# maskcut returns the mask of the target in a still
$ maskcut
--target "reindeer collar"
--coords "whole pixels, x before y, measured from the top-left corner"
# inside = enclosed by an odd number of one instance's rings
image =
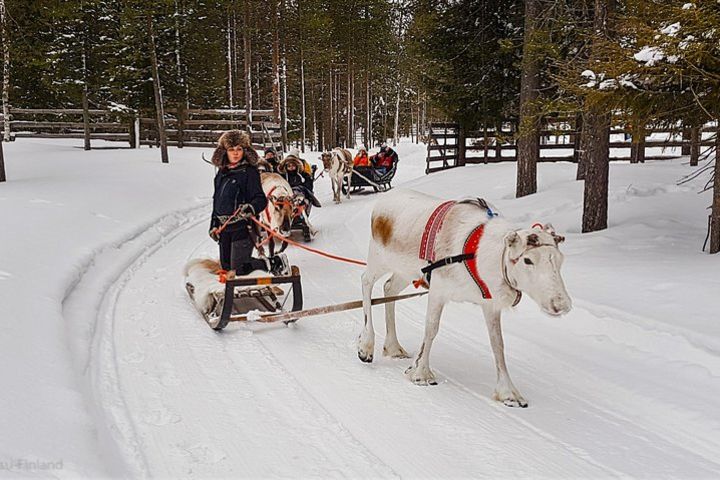
[[[510,280],[507,270],[507,264],[509,260],[512,264],[517,263],[518,259],[514,260],[510,259],[507,246],[503,250],[502,261],[502,265],[501,272],[502,270],[503,279],[508,287],[516,293],[516,297],[512,305],[514,307],[518,305],[522,298],[522,293],[517,287],[517,283]]]

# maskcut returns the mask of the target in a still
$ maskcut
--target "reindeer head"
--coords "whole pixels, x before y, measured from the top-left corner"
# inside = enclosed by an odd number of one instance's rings
[[[291,195],[278,193],[268,196],[268,204],[267,208],[270,219],[270,227],[279,231],[281,235],[286,236],[290,234],[292,221],[294,212],[294,203]]]
[[[572,307],[572,302],[566,290],[560,271],[564,258],[557,245],[564,241],[564,237],[557,235],[552,225],[547,224],[543,226],[536,224],[532,229],[513,231],[505,236],[505,251],[503,261],[507,279],[514,288],[528,294],[541,308],[545,312],[553,316],[558,316],[569,312]]]
[[[323,164],[324,170],[325,171],[329,171],[332,166],[332,152],[322,152],[320,158]]]
[[[298,193],[293,196],[293,218],[299,217],[307,206],[307,202],[305,196]]]

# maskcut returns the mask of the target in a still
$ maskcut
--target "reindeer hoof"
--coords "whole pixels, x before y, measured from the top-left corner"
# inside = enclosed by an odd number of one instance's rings
[[[399,345],[394,346],[383,346],[383,356],[399,359],[409,358],[410,357],[406,351]]]
[[[521,395],[513,393],[506,394],[501,397],[496,391],[493,396],[494,399],[503,403],[505,406],[513,408],[528,408],[528,403]]]
[[[362,350],[358,350],[358,357],[362,362],[367,363],[372,363],[373,359],[373,355],[372,353],[368,353]]]
[[[438,384],[434,374],[429,368],[418,368],[411,366],[405,372],[409,379],[415,384],[421,386],[433,386]]]

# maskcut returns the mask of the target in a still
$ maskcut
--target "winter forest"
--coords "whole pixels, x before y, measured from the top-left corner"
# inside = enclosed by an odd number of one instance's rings
[[[720,476],[720,413],[711,404],[720,392],[720,332],[717,297],[720,242],[720,1],[699,0],[0,0],[2,99],[0,147],[0,358],[6,369],[0,412],[0,476],[140,477],[565,478],[711,478]],[[244,184],[230,207],[222,205],[223,191]]]

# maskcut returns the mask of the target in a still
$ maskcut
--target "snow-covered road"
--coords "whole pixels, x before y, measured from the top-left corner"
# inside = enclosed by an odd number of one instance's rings
[[[4,253],[0,262],[2,312],[13,320],[28,312],[36,322],[5,322],[0,339],[13,367],[0,400],[18,413],[3,417],[9,433],[0,439],[0,454],[64,458],[63,476],[246,477],[556,477],[718,478],[720,470],[720,330],[717,315],[720,259],[698,252],[704,233],[706,196],[696,195],[698,184],[678,188],[674,182],[690,168],[679,161],[649,162],[644,165],[612,164],[609,230],[595,234],[579,235],[582,185],[574,180],[574,166],[565,163],[539,165],[539,194],[514,200],[514,164],[480,165],[423,176],[424,147],[402,144],[396,186],[404,185],[444,197],[483,196],[518,226],[549,220],[566,235],[564,277],[576,308],[561,319],[545,317],[529,298],[503,317],[509,374],[531,406],[513,410],[491,400],[496,372],[479,307],[452,303],[446,309],[430,362],[441,384],[434,387],[416,387],[402,375],[411,360],[393,360],[377,355],[372,365],[358,361],[355,343],[362,316],[356,311],[303,319],[293,326],[233,324],[220,334],[208,329],[186,297],[181,267],[190,258],[215,255],[216,246],[207,236],[210,170],[197,159],[197,151],[175,151],[171,166],[160,166],[150,150],[83,154],[59,147],[56,159],[33,160],[43,169],[15,169],[0,198],[0,208],[16,231],[22,225],[32,234],[26,238],[0,232]],[[318,183],[323,207],[312,212],[319,233],[312,246],[356,258],[366,258],[370,211],[383,194],[358,195],[340,205],[332,205],[327,178]],[[360,298],[360,267],[331,262],[293,248],[289,258],[301,268],[306,308]],[[399,340],[412,355],[421,343],[425,298],[397,304]],[[37,302],[22,274],[28,265],[41,273],[48,286]],[[33,248],[49,235],[55,235],[56,250]],[[382,307],[378,307],[378,336],[383,337]],[[35,141],[41,152],[49,143]]]
[[[568,282],[577,306],[570,316],[559,320],[544,317],[528,298],[505,321],[508,361],[515,383],[532,404],[528,410],[509,409],[489,399],[495,379],[493,362],[479,308],[467,304],[447,308],[431,363],[442,382],[437,387],[419,388],[402,376],[410,360],[392,360],[377,356],[373,365],[359,363],[354,350],[360,317],[356,311],[303,320],[294,326],[233,325],[221,334],[209,330],[187,300],[179,272],[188,258],[215,254],[215,245],[206,237],[206,211],[189,211],[186,222],[170,222],[161,242],[132,261],[104,296],[93,375],[130,464],[140,473],[163,477],[269,476],[452,477],[709,477],[720,475],[720,429],[712,400],[720,393],[718,357],[652,320],[597,303],[590,289]],[[326,200],[313,217],[322,233],[313,246],[364,259],[370,212],[379,195],[362,196],[338,206]],[[290,258],[301,267],[307,307],[359,298],[359,268],[327,261],[295,249]],[[422,339],[424,298],[398,305],[399,338],[411,355]],[[571,249],[567,268],[569,279],[580,266]]]

